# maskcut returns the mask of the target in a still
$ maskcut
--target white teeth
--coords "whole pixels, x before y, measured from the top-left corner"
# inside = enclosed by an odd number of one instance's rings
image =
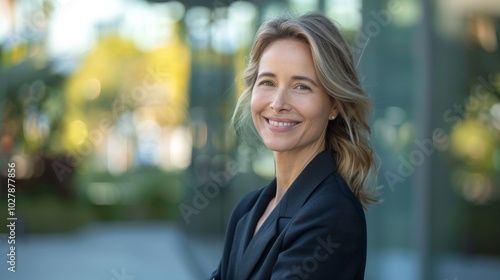
[[[269,120],[269,123],[274,126],[278,126],[282,127],[287,126],[292,126],[297,124],[298,123],[283,122],[279,122],[271,120]]]

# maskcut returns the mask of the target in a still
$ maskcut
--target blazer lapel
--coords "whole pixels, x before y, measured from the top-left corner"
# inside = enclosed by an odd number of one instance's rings
[[[242,260],[242,265],[238,271],[237,275],[238,275],[237,279],[248,279],[250,275],[255,267],[257,263],[263,256],[263,254],[269,243],[277,237],[277,230],[276,221],[273,221],[272,224],[265,228],[261,228],[266,231],[260,231],[250,242],[244,253]]]
[[[241,266],[237,271],[237,279],[247,279],[270,241],[276,236],[276,226],[274,221],[269,225],[270,220],[264,223],[258,233],[254,237],[255,228],[260,217],[265,210],[270,200],[275,196],[276,188],[276,179],[275,179],[267,185],[261,195],[257,200],[255,205],[249,213],[244,218],[240,219],[241,226],[244,228],[242,247],[240,247],[239,252],[243,252],[240,262]],[[268,218],[272,218],[272,213]]]
[[[238,230],[235,232],[243,232],[244,236],[239,252],[244,252],[240,260],[241,267],[237,271],[237,279],[247,279],[249,278],[257,263],[263,256],[265,250],[270,242],[275,240],[277,237],[288,224],[291,219],[307,200],[309,196],[324,179],[330,174],[336,170],[336,164],[329,152],[323,151],[314,158],[292,184],[285,194],[275,210],[271,213],[261,229],[265,231],[259,231],[254,237],[254,232],[256,224],[271,198],[274,197],[276,189],[276,178],[265,189],[250,212],[240,219],[238,226],[243,228],[243,231]]]
[[[332,173],[337,169],[336,163],[329,151],[323,151],[316,156],[306,167],[291,185],[280,202],[280,210],[279,217],[293,217],[298,210],[304,205],[313,191]]]

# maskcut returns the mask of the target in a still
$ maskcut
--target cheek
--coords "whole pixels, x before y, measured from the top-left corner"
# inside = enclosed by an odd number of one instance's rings
[[[250,105],[252,116],[259,113],[262,109],[262,105],[263,101],[261,97],[259,97],[259,94],[254,92],[252,92],[250,103]]]
[[[303,114],[308,116],[308,118],[312,120],[316,127],[322,127],[327,125],[329,120],[328,119],[330,115],[330,108],[332,108],[327,105],[328,103],[329,105],[328,100],[321,100],[321,102],[317,101],[319,100],[314,100],[313,102],[309,102],[307,105],[307,110],[303,110]],[[301,103],[304,104],[306,103]]]
[[[252,92],[252,94],[250,102],[250,107],[252,116],[254,116],[256,111],[256,101],[254,96]]]
[[[250,109],[252,120],[255,126],[257,126],[257,121],[258,117],[257,116],[259,113],[258,98],[255,98],[255,96],[252,92],[252,94],[250,102]]]

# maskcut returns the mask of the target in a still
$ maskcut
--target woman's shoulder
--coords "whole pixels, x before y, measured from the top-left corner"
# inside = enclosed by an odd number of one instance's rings
[[[290,219],[290,221],[284,233],[283,246],[294,246],[298,240],[305,238],[317,238],[323,236],[329,236],[337,243],[342,244],[343,250],[363,245],[366,239],[366,222],[364,212],[360,203],[344,181],[335,171],[322,181]]]
[[[340,175],[336,171],[327,177],[315,190],[306,201],[297,214],[299,219],[303,218],[308,219],[314,217],[316,221],[325,223],[325,225],[335,225],[336,227],[344,225],[351,226],[354,224],[365,225],[365,220],[364,211],[360,202]]]
[[[357,209],[363,211],[362,205],[359,200],[342,177],[337,172],[333,172],[321,183],[311,195],[308,201],[312,200],[316,203],[323,202],[323,204],[340,207],[356,208]]]

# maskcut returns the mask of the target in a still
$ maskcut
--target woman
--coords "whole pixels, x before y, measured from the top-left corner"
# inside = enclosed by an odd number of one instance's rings
[[[245,280],[250,279],[363,279],[366,259],[366,226],[363,208],[376,201],[372,193],[367,191],[370,175],[375,168],[374,153],[368,142],[369,127],[366,119],[371,107],[370,99],[363,91],[357,76],[349,48],[336,27],[324,15],[310,14],[295,19],[289,18],[274,19],[264,23],[257,33],[250,56],[250,60],[244,76],[247,88],[240,97],[232,120],[238,132],[250,118],[263,143],[274,152],[276,177],[270,184],[245,196],[234,209],[228,225],[222,260],[217,270],[212,274],[211,279]]]

